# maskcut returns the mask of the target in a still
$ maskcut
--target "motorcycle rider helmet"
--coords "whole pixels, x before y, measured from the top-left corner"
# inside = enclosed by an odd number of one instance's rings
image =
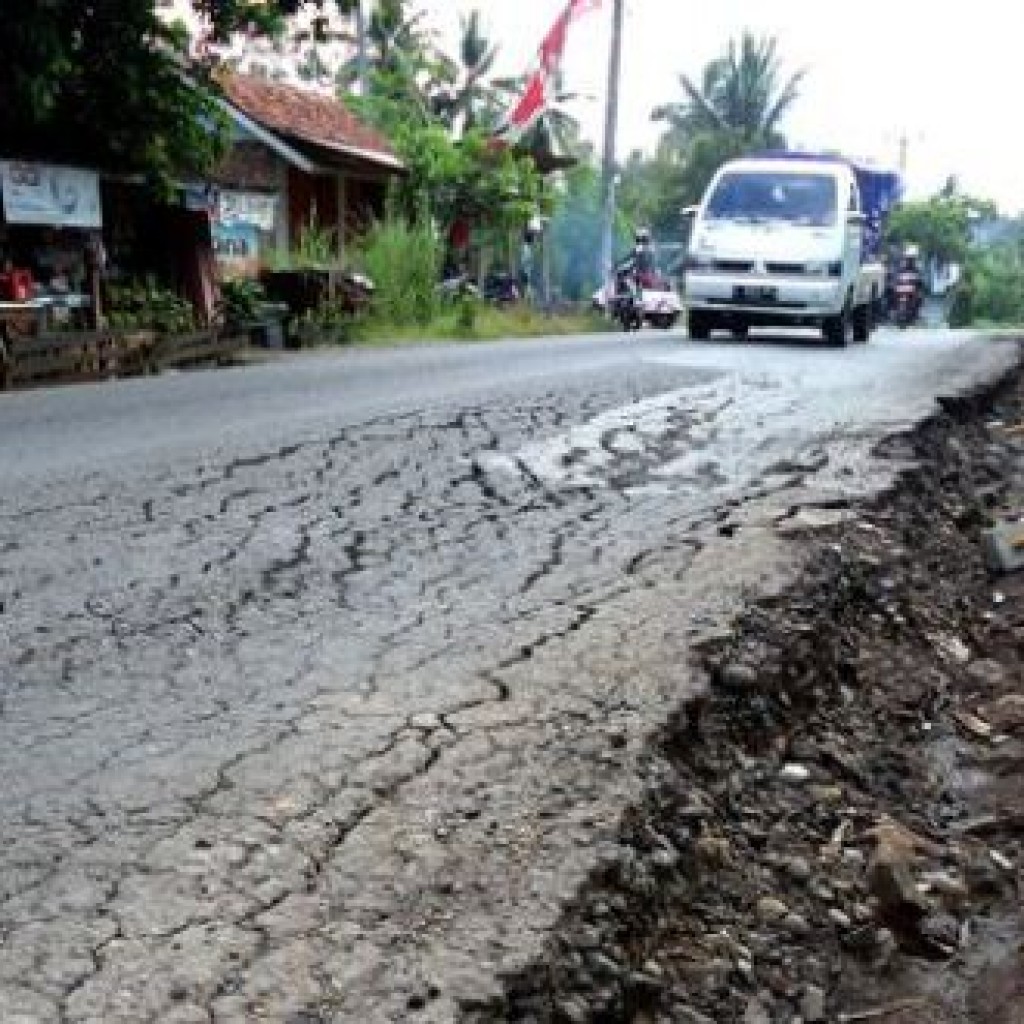
[[[638,228],[635,233],[635,242],[638,246],[650,244],[651,239],[650,229],[645,228]]]

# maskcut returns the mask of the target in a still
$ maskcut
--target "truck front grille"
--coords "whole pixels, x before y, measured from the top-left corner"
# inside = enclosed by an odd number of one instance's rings
[[[724,273],[730,273],[747,274],[753,272],[753,262],[740,260],[723,260],[719,259],[714,261],[714,270]]]

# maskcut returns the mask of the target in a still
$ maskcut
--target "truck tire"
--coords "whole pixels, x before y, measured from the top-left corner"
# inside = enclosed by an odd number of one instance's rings
[[[854,342],[868,342],[874,325],[873,310],[873,302],[868,302],[854,310],[852,320]]]
[[[826,318],[822,328],[825,340],[831,347],[847,347],[851,326],[851,314],[849,304],[847,304],[840,314]]]
[[[687,328],[689,337],[693,340],[708,340],[712,327],[712,322],[708,314],[702,311],[694,310],[687,313]]]

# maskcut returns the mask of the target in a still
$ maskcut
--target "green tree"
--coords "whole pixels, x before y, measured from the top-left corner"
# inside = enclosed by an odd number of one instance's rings
[[[224,150],[226,124],[216,103],[216,90],[205,69],[188,60],[188,38],[180,26],[169,25],[157,15],[156,0],[49,0],[39,3],[5,4],[0,46],[0,133],[8,154],[80,163],[123,172],[140,172],[165,183],[181,173],[208,169]],[[252,26],[268,34],[282,31],[284,17],[305,4],[302,0],[195,0],[196,9],[210,18],[215,41],[228,38],[234,31]]]
[[[460,16],[461,29],[457,55],[454,59],[442,56],[438,64],[438,79],[434,86],[433,109],[451,129],[464,131],[488,123],[496,102],[496,88],[487,80],[500,49],[488,39],[483,30],[479,9],[473,9],[468,16]]]
[[[583,139],[579,121],[568,109],[569,103],[578,98],[577,94],[563,91],[556,87],[545,110],[524,134],[519,143],[522,149],[536,154],[569,156],[579,159],[590,159],[593,155],[593,145]],[[517,102],[528,81],[528,75],[498,78],[492,82],[487,111],[482,123],[492,128],[498,125],[501,119]]]
[[[903,203],[891,213],[887,229],[890,241],[898,245],[917,244],[924,256],[936,258],[944,262],[963,263],[970,249],[972,220],[995,215],[993,204],[952,192],[947,187],[936,196],[926,200]]]
[[[633,227],[647,226],[659,237],[674,235],[679,225],[683,180],[686,168],[677,151],[667,146],[659,146],[654,155],[649,157],[639,151],[632,153],[622,167],[617,199],[618,207]]]
[[[1006,243],[987,249],[971,248],[962,266],[962,276],[954,295],[950,316],[951,326],[1024,325],[1024,249],[1019,237],[1016,243]]]
[[[4,11],[4,26],[0,36],[0,131],[7,154],[82,163],[166,177],[181,166],[209,164],[219,154],[219,135],[203,126],[220,124],[210,93],[195,88],[182,76],[187,40],[179,29],[166,26],[156,16],[153,0],[106,0],[88,4],[73,0],[55,0],[46,4],[17,4]]]
[[[737,136],[750,146],[784,146],[785,140],[780,128],[785,116],[796,102],[805,72],[800,70],[783,81],[776,40],[772,38],[759,38],[745,31],[739,41],[729,41],[727,52],[705,65],[699,84],[684,74],[679,78],[684,94],[683,100],[658,106],[652,114],[654,119],[668,122],[670,130],[683,146],[698,136],[709,133],[724,133]]]
[[[364,44],[370,80],[367,84],[371,92],[378,95],[385,94],[399,102],[418,107],[418,116],[424,118],[430,114],[430,99],[424,82],[437,78],[440,60],[423,26],[424,12],[411,10],[408,0],[377,0],[369,19],[363,27],[365,34]],[[343,68],[339,76],[339,84],[348,92],[359,78],[359,58],[357,54]],[[357,0],[336,0],[343,14],[355,13]]]
[[[744,32],[739,40],[730,41],[725,52],[705,66],[698,82],[685,75],[679,76],[684,98],[656,107],[651,118],[666,123],[660,150],[674,152],[679,171],[672,179],[677,192],[673,199],[677,207],[697,202],[717,169],[727,160],[758,149],[785,148],[786,140],[782,130],[784,119],[798,99],[804,70],[784,77],[775,39]]]
[[[445,228],[457,217],[467,218],[478,224],[498,227],[522,224],[536,211],[540,198],[540,180],[531,160],[517,151],[493,146],[486,131],[473,127],[456,141],[442,117],[432,114],[429,105],[395,88],[388,72],[374,71],[370,77],[371,90],[367,97],[351,97],[349,102],[358,113],[388,136],[406,166],[406,173],[396,186],[396,200],[407,216],[419,216],[426,209],[432,219]]]

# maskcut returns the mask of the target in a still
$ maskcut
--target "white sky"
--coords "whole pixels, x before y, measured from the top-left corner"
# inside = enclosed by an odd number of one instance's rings
[[[681,97],[679,72],[698,79],[703,66],[744,29],[775,36],[785,72],[807,68],[800,99],[784,126],[793,146],[831,149],[897,166],[900,136],[908,140],[907,184],[911,196],[932,193],[953,172],[966,190],[996,201],[1005,214],[1024,212],[1024,120],[1018,106],[1024,95],[1024,11],[1015,0],[979,0],[945,7],[920,0],[861,0],[849,5],[817,0],[626,0],[618,147],[621,157],[634,148],[651,149],[661,127],[648,117],[656,104]],[[540,41],[566,0],[419,0],[445,39],[456,39],[460,14],[478,7],[491,38],[500,44],[499,72],[519,73],[530,63]],[[599,148],[602,140],[611,0],[603,0],[603,10],[576,23],[569,36],[565,87],[594,97],[570,107]]]

